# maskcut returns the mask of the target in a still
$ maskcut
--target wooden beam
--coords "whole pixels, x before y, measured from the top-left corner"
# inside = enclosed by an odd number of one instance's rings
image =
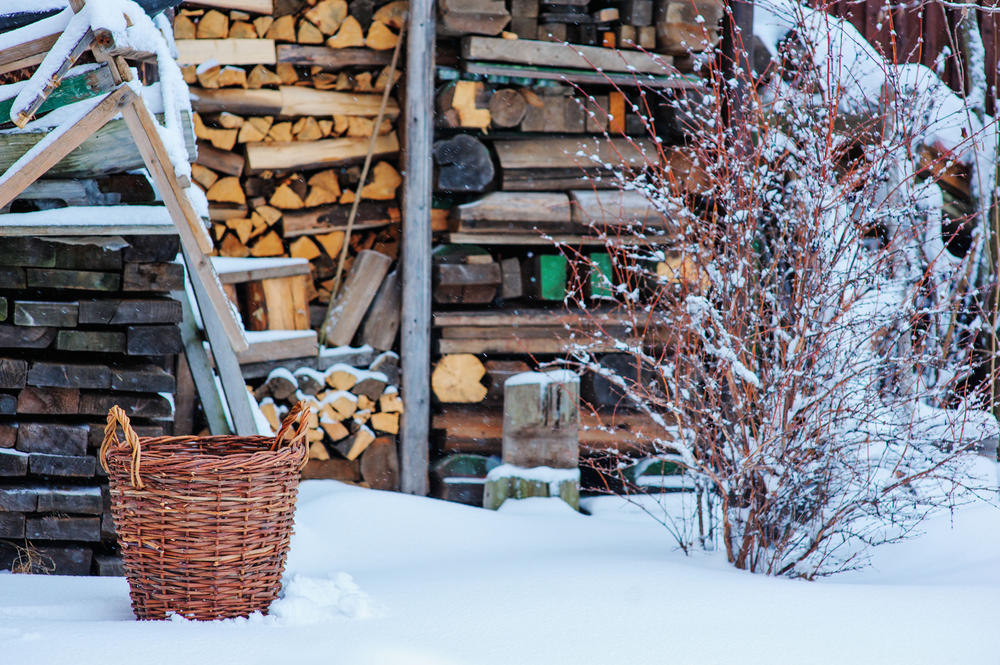
[[[276,90],[270,89],[246,90],[238,88],[209,89],[195,88],[191,89],[192,103],[195,110],[206,113],[225,111],[239,115],[273,115],[287,117],[294,117],[307,115],[322,116],[338,115],[368,117],[376,117],[380,106],[381,95],[318,90],[294,86],[283,86]],[[387,106],[386,116],[393,119],[399,115],[398,103],[391,98]]]
[[[252,144],[247,144],[247,168],[251,171],[298,169],[339,166],[363,161],[368,151],[369,138],[348,138],[344,137],[307,142],[284,142]],[[393,156],[399,151],[399,143],[395,132],[378,137],[375,143],[374,157]]]
[[[272,14],[274,10],[274,0],[199,0],[196,2],[185,3],[187,4],[211,7],[221,9],[243,11],[260,14]]]
[[[384,66],[389,64],[391,57],[391,51],[377,51],[366,48],[347,48],[337,49],[324,46],[307,46],[295,44],[278,44],[277,49],[277,62],[298,65],[318,66],[328,71],[335,71],[348,67],[362,66],[369,67]]]
[[[196,387],[202,407],[212,435],[232,434],[227,422],[221,398],[218,392],[210,363],[202,342],[202,336],[199,332],[195,322],[193,310],[189,301],[187,292],[175,292],[171,295],[183,305],[183,315],[180,327],[182,341],[185,347],[184,355]]]
[[[175,41],[178,55],[177,59],[180,64],[197,65],[210,61],[214,61],[221,65],[250,65],[257,64],[272,65],[277,63],[275,44],[274,40],[268,39],[183,39]]]
[[[538,66],[560,67],[640,74],[668,75],[678,73],[672,65],[673,57],[650,54],[645,52],[610,49],[600,47],[531,40],[510,40],[499,38],[473,36],[464,38],[462,42],[462,57],[467,60],[495,61]]]
[[[0,178],[0,207],[6,206],[29,185],[44,174],[63,158],[76,148],[118,113],[134,95],[128,87],[121,87],[107,95],[74,124],[61,127],[52,133],[47,141],[37,144],[9,167]]]
[[[404,492],[426,496],[429,490],[430,366],[431,280],[431,221],[433,121],[433,77],[426,75],[406,76],[405,95],[405,142],[404,159],[407,176],[403,184],[403,212],[401,262],[403,308],[401,330],[402,392],[407,405],[400,429],[400,488]],[[409,0],[406,72],[434,72],[435,29],[433,0]]]
[[[46,177],[93,177],[142,168],[145,164],[129,134],[129,130],[122,119],[113,119],[87,138],[84,142],[57,163],[46,173]],[[0,169],[6,169],[51,132],[51,128],[44,127],[37,129],[33,127],[45,122],[47,116],[30,124],[28,131],[0,130]],[[195,140],[190,113],[184,111],[182,115],[185,145],[190,155],[194,153]]]
[[[49,35],[43,36],[13,47],[5,49],[0,53],[0,74],[40,64],[57,39],[60,34],[56,33]]]

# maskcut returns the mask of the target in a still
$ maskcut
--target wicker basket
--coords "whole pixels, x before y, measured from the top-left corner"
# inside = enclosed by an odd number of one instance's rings
[[[141,620],[162,620],[174,612],[189,619],[206,620],[246,616],[256,611],[266,612],[279,591],[292,528],[300,471],[307,457],[305,438],[308,411],[300,404],[291,410],[275,438],[259,436],[186,436],[138,438],[123,410],[116,406],[110,410],[99,458],[110,479],[111,507],[135,615]],[[123,428],[125,442],[118,442],[117,425]]]

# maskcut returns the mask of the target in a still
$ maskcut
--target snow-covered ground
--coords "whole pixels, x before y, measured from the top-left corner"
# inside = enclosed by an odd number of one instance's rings
[[[816,583],[772,579],[731,570],[717,555],[686,556],[675,551],[665,529],[614,497],[587,500],[592,516],[577,515],[557,500],[510,501],[497,513],[434,500],[348,487],[332,481],[307,481],[302,487],[284,597],[275,604],[271,616],[224,622],[136,622],[132,618],[124,579],[0,575],[0,663],[93,665],[118,663],[223,664],[285,663],[416,665],[428,663],[525,665],[675,663],[679,665],[731,664],[995,664],[1000,656],[1000,510],[982,505],[930,523],[923,537],[879,550],[872,569]]]

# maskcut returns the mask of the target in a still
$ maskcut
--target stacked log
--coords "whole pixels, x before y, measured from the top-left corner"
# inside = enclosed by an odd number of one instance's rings
[[[501,451],[503,380],[562,356],[578,343],[618,364],[621,341],[663,351],[677,345],[670,327],[654,320],[638,322],[604,305],[619,286],[612,255],[621,249],[658,244],[671,230],[671,214],[653,207],[640,193],[619,191],[615,172],[669,169],[674,180],[694,199],[705,193],[707,178],[679,140],[687,129],[670,100],[680,95],[697,95],[698,79],[690,73],[691,56],[718,42],[722,1],[626,0],[609,4],[585,0],[438,2],[438,52],[455,56],[437,71],[434,160],[436,201],[440,207],[433,264],[434,415],[432,419],[435,492],[438,497],[475,501],[493,456]],[[647,452],[658,432],[600,377],[584,376],[582,385],[581,454],[589,458],[611,450]],[[704,276],[684,258],[668,254],[650,269],[678,289],[701,285]]]
[[[362,189],[348,256],[373,248],[394,258],[398,241],[399,207],[396,194],[402,179],[395,159],[400,146],[395,126],[400,112],[397,101],[390,97],[382,121],[377,123],[383,90],[397,81],[401,73],[388,68],[407,12],[404,0],[384,3],[337,0],[273,2],[252,0],[244,2],[204,2],[180,7],[173,22],[180,62],[191,92],[198,151],[193,177],[208,199],[217,254],[229,257],[289,256],[311,260],[315,270],[311,300],[328,303],[345,235],[349,211],[358,193],[362,164],[375,134],[372,169]]]
[[[114,537],[103,470],[95,457],[103,438],[106,413],[115,403],[125,409],[140,436],[169,434],[174,411],[170,394],[175,392],[174,361],[182,346],[178,323],[182,316],[181,303],[169,297],[169,292],[183,289],[183,266],[173,262],[179,249],[176,236],[89,238],[0,238],[0,400],[0,569],[69,574],[120,574],[119,562],[113,555]]]
[[[398,462],[395,438],[404,408],[398,389],[399,374],[398,354],[384,351],[363,369],[347,363],[335,363],[323,370],[307,367],[296,368],[280,367],[273,369],[254,391],[260,410],[274,431],[279,427],[282,418],[294,403],[303,402],[312,407],[307,438],[309,445],[309,460],[303,472],[303,478],[325,478],[360,483],[367,487],[391,490],[398,489]]]

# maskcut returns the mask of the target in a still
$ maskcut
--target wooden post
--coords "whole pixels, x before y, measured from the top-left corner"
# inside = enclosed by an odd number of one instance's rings
[[[434,25],[432,0],[411,0],[409,6],[406,72],[415,73],[406,77],[405,132],[402,244],[402,315],[401,338],[402,394],[407,405],[400,434],[401,491],[425,496],[429,491],[428,471],[428,442],[430,418],[431,244],[432,145],[433,141],[433,78],[429,73],[434,71]]]
[[[487,476],[484,488],[483,507],[496,510],[507,498],[516,499],[532,497],[559,497],[575,509],[579,507],[579,377],[569,370],[555,370],[547,372],[525,372],[509,378],[504,382],[504,407],[502,441],[502,465],[491,470]]]

